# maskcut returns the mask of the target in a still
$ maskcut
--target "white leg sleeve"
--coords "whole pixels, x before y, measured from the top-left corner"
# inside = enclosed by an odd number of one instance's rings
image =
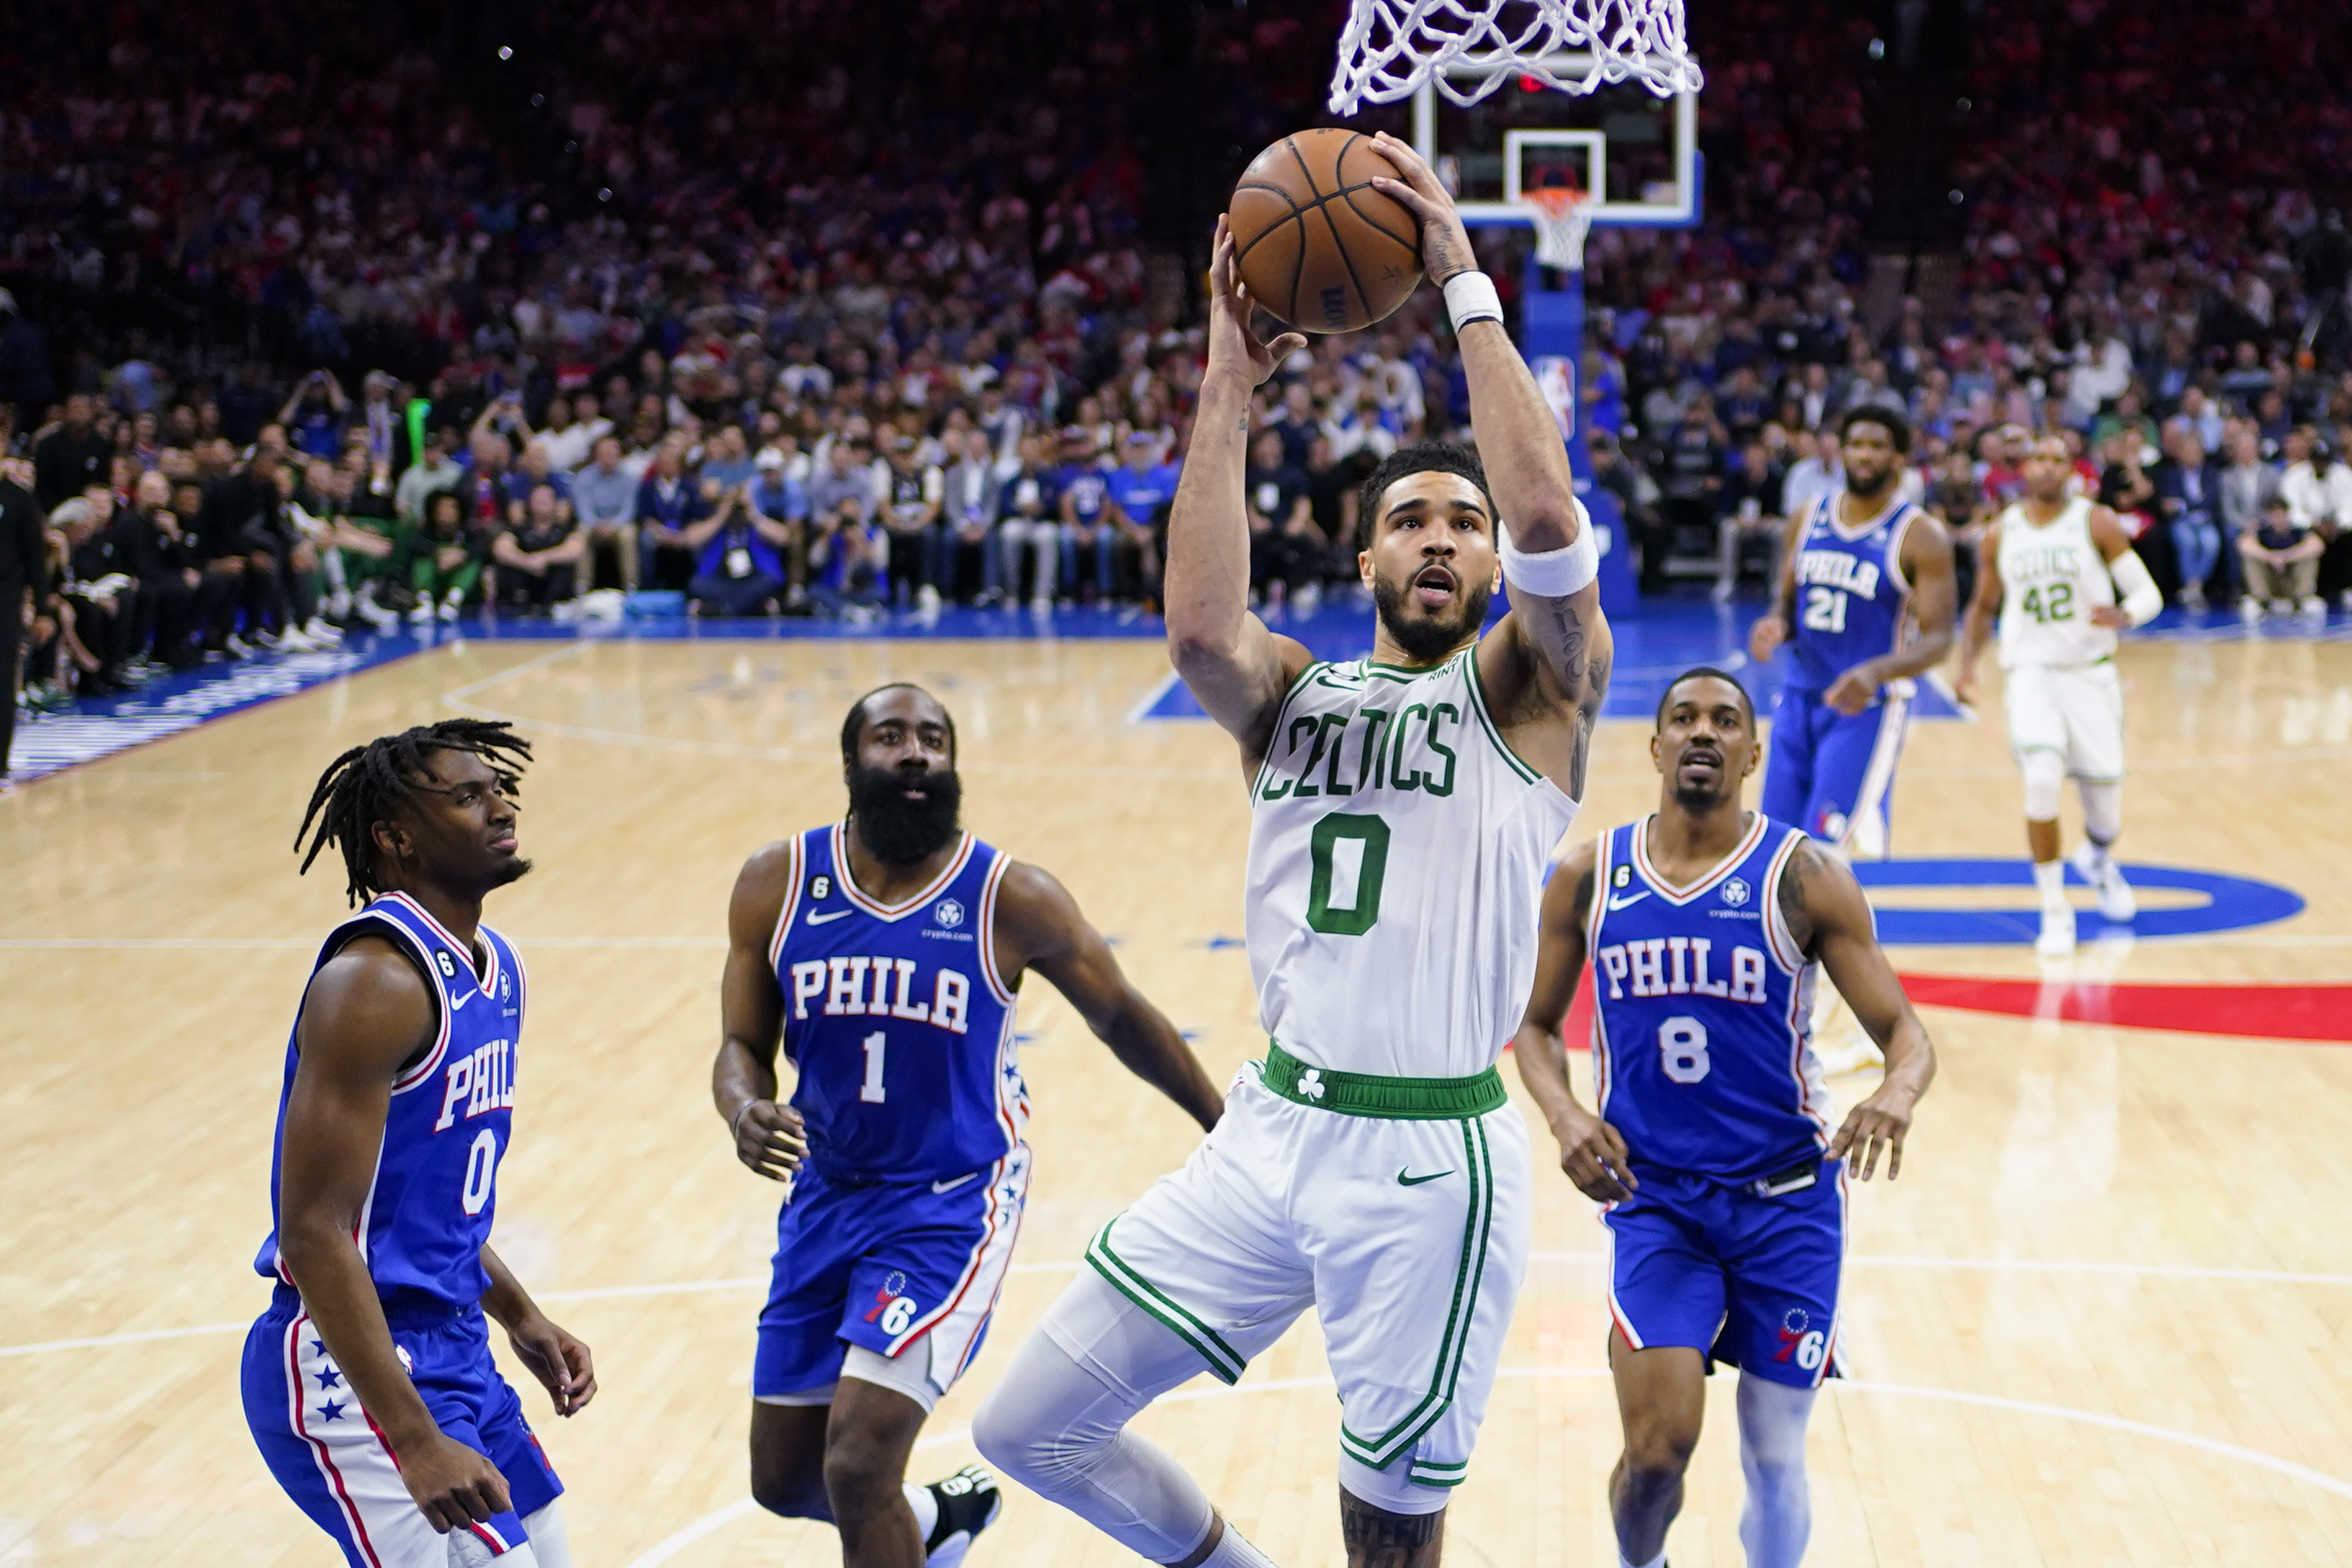
[[[1810,1492],[1804,1467],[1805,1431],[1817,1390],[1783,1385],[1744,1374],[1737,1389],[1741,1459],[1748,1491],[1739,1530],[1748,1568],[1799,1568],[1810,1534]]]
[[[535,1557],[539,1568],[572,1568],[573,1560],[569,1545],[567,1530],[559,1501],[551,1501],[542,1509],[522,1519],[522,1522],[530,1538],[529,1546]]]
[[[2119,837],[2123,824],[2121,784],[2082,781],[2078,786],[2084,811],[2086,837],[2103,850]]]
[[[2064,758],[2057,752],[2038,747],[2019,752],[2019,763],[2023,777],[2025,816],[2029,821],[2052,822],[2059,817],[2064,776]]]
[[[1081,1516],[1135,1552],[1161,1564],[1180,1562],[1202,1545],[1214,1518],[1209,1500],[1195,1480],[1165,1452],[1124,1427],[1157,1394],[1192,1378],[1202,1369],[1199,1354],[1139,1310],[1088,1268],[1083,1270],[1024,1345],[972,1420],[972,1440],[995,1468]]]

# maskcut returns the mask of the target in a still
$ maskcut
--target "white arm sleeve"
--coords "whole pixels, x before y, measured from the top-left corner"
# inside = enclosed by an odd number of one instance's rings
[[[2162,597],[2146,565],[2134,550],[2127,548],[2122,555],[2107,563],[2109,574],[2123,595],[2120,604],[2134,627],[2143,626],[2154,618],[2162,609]]]

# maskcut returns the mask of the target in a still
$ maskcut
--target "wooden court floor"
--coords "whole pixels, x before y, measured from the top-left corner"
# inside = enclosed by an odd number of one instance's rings
[[[534,999],[497,1240],[523,1278],[598,1356],[600,1400],[566,1424],[520,1379],[557,1468],[583,1568],[835,1563],[830,1531],[755,1516],[743,1498],[748,1364],[778,1194],[738,1166],[707,1098],[726,892],[751,847],[839,812],[837,723],[852,696],[888,677],[932,684],[961,721],[969,825],[1058,874],[1221,1075],[1259,1047],[1240,928],[1245,805],[1227,742],[1205,724],[1128,721],[1165,666],[1153,643],[473,644],[428,653],[0,796],[0,1565],[328,1564],[332,1549],[274,1488],[244,1430],[236,1385],[241,1331],[268,1295],[249,1262],[266,1226],[268,1138],[284,1037],[315,940],[342,910],[339,875],[297,879],[288,845],[318,769],[352,741],[457,710],[515,718],[540,746],[521,831],[539,870],[490,906],[531,966]],[[2352,1055],[2338,1047],[1930,1011],[1944,1065],[1900,1184],[1856,1188],[1845,1348],[1853,1377],[1823,1398],[1811,1443],[1818,1564],[2284,1564],[2352,1561]],[[2126,981],[2338,981],[2352,965],[2352,644],[2138,645],[2126,650],[2133,753],[2127,858],[2236,872],[2292,886],[2309,908],[2282,925],[2090,958]],[[1612,1563],[1602,1486],[1616,1447],[1591,1206],[1544,1174],[1532,1268],[1476,1464],[1448,1523],[1454,1563]],[[1038,1171],[1021,1255],[990,1345],[934,1419],[919,1468],[935,1474],[971,1458],[965,1425],[1097,1226],[1191,1147],[1187,1122],[1122,1074],[1057,998],[1032,984],[1022,1007]],[[1304,1323],[1231,1391],[1202,1379],[1145,1421],[1286,1568],[1336,1564],[1335,1408],[1312,1325]],[[2021,855],[2017,784],[1996,722],[1917,727],[1897,792],[1897,849],[1909,856]],[[1719,1386],[1672,1554],[1678,1568],[1735,1565],[1740,1494],[1726,1386]],[[1017,1492],[973,1563],[1059,1568],[1132,1560],[1051,1505]],[[1606,725],[1583,828],[1622,821],[1654,798],[1643,722]],[[2024,948],[1905,951],[1911,971],[2032,975]]]

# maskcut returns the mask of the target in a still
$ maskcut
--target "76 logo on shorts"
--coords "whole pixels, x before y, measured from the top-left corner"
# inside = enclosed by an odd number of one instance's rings
[[[912,1324],[918,1307],[910,1298],[903,1294],[908,1282],[904,1272],[894,1271],[886,1278],[876,1295],[874,1303],[864,1316],[865,1321],[877,1322],[887,1332],[894,1336],[902,1333]]]
[[[1809,1316],[1803,1310],[1792,1308],[1785,1315],[1778,1330],[1780,1346],[1773,1355],[1776,1362],[1791,1363],[1807,1371],[1818,1371],[1826,1356],[1827,1339],[1823,1331],[1808,1330]]]

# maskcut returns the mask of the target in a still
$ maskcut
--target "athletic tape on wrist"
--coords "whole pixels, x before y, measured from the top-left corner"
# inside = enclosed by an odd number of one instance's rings
[[[1452,325],[1457,334],[1471,322],[1486,320],[1501,321],[1504,318],[1498,293],[1490,277],[1481,271],[1467,271],[1455,275],[1444,285],[1443,291]]]
[[[1506,529],[1501,536],[1499,553],[1507,584],[1534,595],[1561,599],[1571,595],[1597,578],[1599,552],[1591,521],[1580,502],[1575,504],[1580,528],[1574,541],[1561,549],[1532,553],[1518,551]]]

